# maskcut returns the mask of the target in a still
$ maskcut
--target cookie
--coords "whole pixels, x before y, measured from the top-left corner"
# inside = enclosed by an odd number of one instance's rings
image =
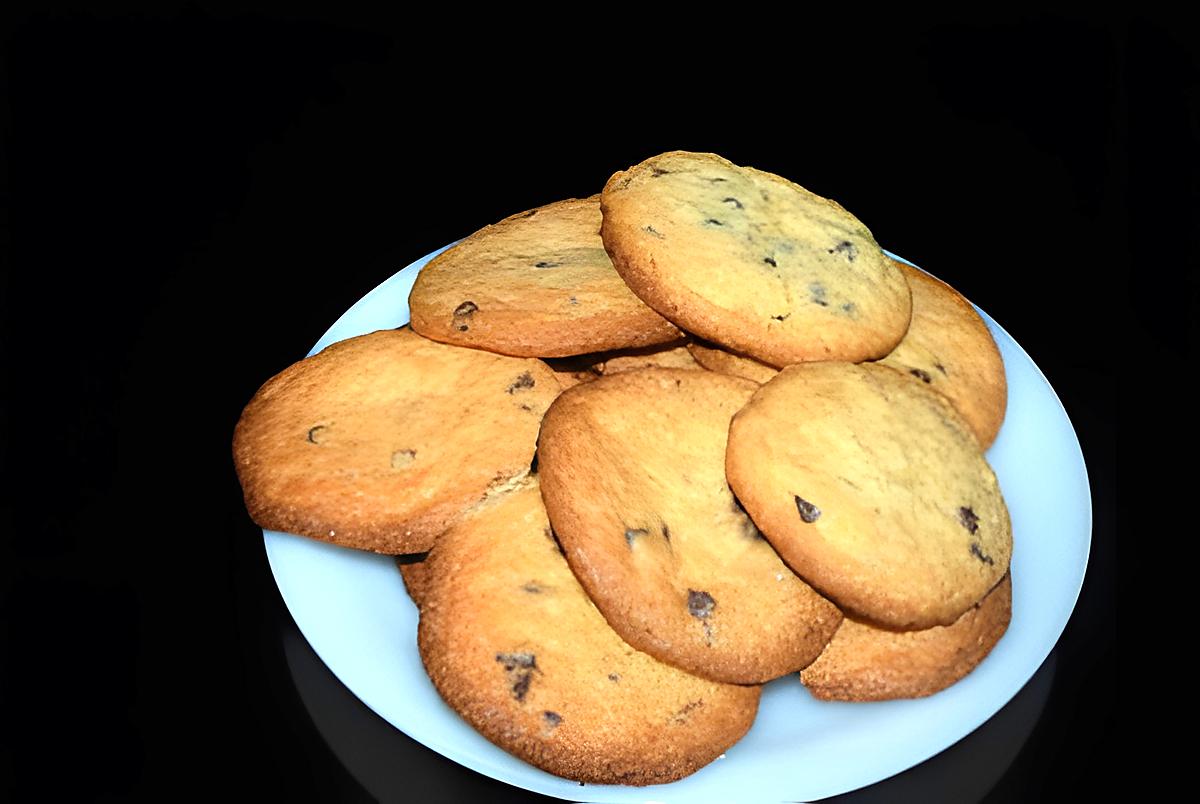
[[[945,398],[918,379],[877,364],[828,363],[791,365],[760,389],[731,422],[726,464],[730,485],[756,523],[793,570],[849,613],[893,628],[918,629],[951,624],[995,585],[1008,569],[1012,546],[1010,519],[997,481],[968,425]]]
[[[688,344],[688,348],[693,357],[700,365],[709,370],[750,380],[760,385],[768,381],[778,374],[779,369],[748,356],[739,354],[710,343],[694,341]]]
[[[654,157],[612,177],[603,189],[601,236],[616,268],[629,287],[651,307],[687,331],[777,367],[805,361],[843,360],[855,362],[883,357],[893,349],[907,330],[911,309],[910,292],[902,274],[883,253],[865,226],[840,206],[778,176],[734,164],[714,154],[673,152]]]
[[[801,672],[801,680],[815,697],[823,700],[868,701],[923,697],[944,689],[964,677],[984,659],[1006,631],[1011,617],[1011,579],[1006,574],[1002,581],[979,602],[950,625],[915,631],[893,631],[849,618],[845,619],[832,640],[818,659]]]
[[[548,514],[572,568],[609,623],[627,642],[665,662],[714,680],[741,683],[761,683],[804,667],[820,653],[841,619],[839,611],[787,568],[735,500],[725,478],[726,440],[730,419],[756,391],[752,382],[705,371],[655,368],[607,376],[564,393],[546,413],[539,442],[539,474]]]
[[[1004,365],[999,350],[984,321],[969,302],[950,286],[918,269],[898,261],[893,261],[904,274],[912,291],[913,313],[908,332],[894,350],[878,362],[914,376],[946,396],[967,421],[985,449],[993,443],[1005,416],[1007,393]]]
[[[298,362],[268,381],[247,405],[234,431],[234,459],[250,515],[261,526],[362,549],[393,554],[428,551],[437,535],[482,498],[529,471],[542,415],[560,389],[551,370],[539,360],[514,358],[436,343],[404,329],[381,331],[335,343],[318,354]]]
[[[430,339],[517,356],[558,357],[611,349],[645,346],[678,339],[681,332],[632,294],[612,267],[599,236],[600,216],[598,195],[587,199],[563,201],[514,215],[475,233],[430,261],[419,273],[409,298],[412,329]]]
[[[707,681],[660,662],[628,645],[610,628],[583,591],[554,542],[535,478],[523,487],[496,500],[443,535],[429,557],[428,583],[418,631],[418,645],[426,670],[442,697],[472,726],[503,749],[553,774],[588,783],[642,785],[669,782],[693,772],[721,755],[748,730],[756,714],[760,688]]]

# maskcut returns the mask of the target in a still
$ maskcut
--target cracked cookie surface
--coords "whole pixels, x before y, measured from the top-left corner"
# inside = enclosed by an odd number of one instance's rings
[[[668,319],[696,335],[778,367],[805,361],[843,360],[855,362],[883,357],[897,345],[909,325],[911,295],[903,276],[882,251],[864,225],[838,205],[780,177],[737,165],[714,155],[670,151],[612,176],[602,192],[602,239],[617,270],[635,294]]]
[[[440,694],[468,723],[501,748],[551,773],[590,783],[645,785],[676,780],[711,762],[748,731],[757,710],[760,687],[714,683],[665,664],[625,643],[608,625],[578,583],[553,538],[536,478],[529,478],[522,486],[469,516],[443,536],[428,557],[418,638],[422,662]]]
[[[244,410],[234,432],[233,455],[249,513],[260,526],[381,553],[414,553],[428,550],[439,533],[487,495],[529,471],[542,416],[560,389],[552,371],[540,360],[515,358],[436,343],[405,329],[380,331],[336,343],[289,367],[263,385]]]
[[[818,656],[842,618],[839,611],[788,568],[736,501],[725,479],[726,440],[730,419],[754,394],[753,382],[705,371],[654,369],[609,375],[566,392],[548,410],[539,441],[539,474],[550,520],[575,573],[614,629],[635,647],[698,675],[729,682],[757,684],[802,668]]]
[[[409,298],[413,330],[431,339],[510,355],[532,357],[561,357],[605,350],[647,346],[680,338],[681,332],[630,292],[613,267],[600,238],[599,196],[584,199],[570,199],[514,215],[478,231],[431,260],[419,273]]]
[[[970,428],[947,400],[916,378],[879,365],[828,362],[790,366],[762,387],[731,422],[726,465],[730,485],[760,528],[792,569],[849,613],[894,628],[915,629],[950,624],[983,597],[1007,571],[1012,549],[1011,525],[999,485]]]

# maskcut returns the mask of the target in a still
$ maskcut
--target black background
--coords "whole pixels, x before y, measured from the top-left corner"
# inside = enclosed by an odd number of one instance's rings
[[[517,210],[597,191],[611,173],[666,149],[706,150],[789,177],[840,202],[870,226],[880,244],[948,280],[1002,323],[1048,375],[1076,427],[1090,471],[1095,517],[1091,563],[1077,610],[1056,650],[1051,696],[1031,735],[987,801],[1052,799],[1100,788],[1116,764],[1117,620],[1118,410],[1129,366],[1170,377],[1166,366],[1195,352],[1198,60],[1178,20],[1131,15],[836,19],[709,18],[703,31],[683,32],[679,21],[590,9],[582,22],[544,16],[511,33],[513,19],[470,16],[437,25],[400,16],[219,11],[194,5],[167,11],[43,11],[10,18],[3,43],[3,180],[7,213],[2,291],[3,631],[2,791],[19,800],[59,797],[118,799],[188,794],[310,800],[370,800],[369,786],[338,760],[303,705],[284,656],[296,636],[265,562],[261,534],[245,514],[228,447],[240,409],[264,380],[301,356],[351,303],[407,262]],[[422,800],[505,794],[524,798],[412,744],[396,753],[394,773],[412,778]]]

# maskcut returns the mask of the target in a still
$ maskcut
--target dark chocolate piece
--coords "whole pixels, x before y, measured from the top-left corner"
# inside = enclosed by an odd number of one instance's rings
[[[802,520],[807,523],[814,523],[821,515],[821,510],[815,505],[805,500],[797,495],[794,495],[795,503]]]
[[[516,378],[516,379],[507,389],[507,394],[513,394],[518,391],[535,387],[535,380],[529,372],[524,372]]]
[[[707,592],[688,589],[688,612],[694,617],[701,619],[707,618],[713,610],[716,604],[712,596]]]
[[[959,522],[972,534],[978,533],[978,526],[979,518],[971,508],[967,507],[960,507],[958,510]]]
[[[977,557],[980,561],[989,565],[994,565],[994,561],[993,558],[985,554],[982,550],[980,544],[976,542],[972,542],[970,546],[970,552]]]

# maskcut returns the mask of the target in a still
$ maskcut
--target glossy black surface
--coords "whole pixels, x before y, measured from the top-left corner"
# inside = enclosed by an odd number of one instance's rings
[[[772,19],[723,19],[694,37],[652,19],[593,19],[596,47],[570,36],[433,34],[409,19],[205,10],[195,6],[146,14],[39,11],[14,18],[3,39],[3,124],[8,216],[3,293],[3,509],[2,797],[16,800],[211,797],[268,800],[529,800],[534,797],[463,769],[403,736],[367,710],[333,678],[294,629],[265,562],[261,534],[245,514],[228,447],[240,409],[265,379],[300,357],[351,303],[407,262],[508,214],[565,197],[594,194],[612,172],[665,149],[709,150],[786,176],[836,199],[869,224],[880,243],[949,281],[993,315],[1036,360],[1060,395],[1083,444],[1096,508],[1091,563],[1077,610],[1048,663],[997,717],[939,757],[847,800],[1000,801],[1054,800],[1102,790],[1117,762],[1117,508],[1117,397],[1131,362],[1158,377],[1194,350],[1194,304],[1182,267],[1194,263],[1196,53],[1176,21],[1128,16],[880,19],[863,31],[846,21],[814,20],[799,30]]]

